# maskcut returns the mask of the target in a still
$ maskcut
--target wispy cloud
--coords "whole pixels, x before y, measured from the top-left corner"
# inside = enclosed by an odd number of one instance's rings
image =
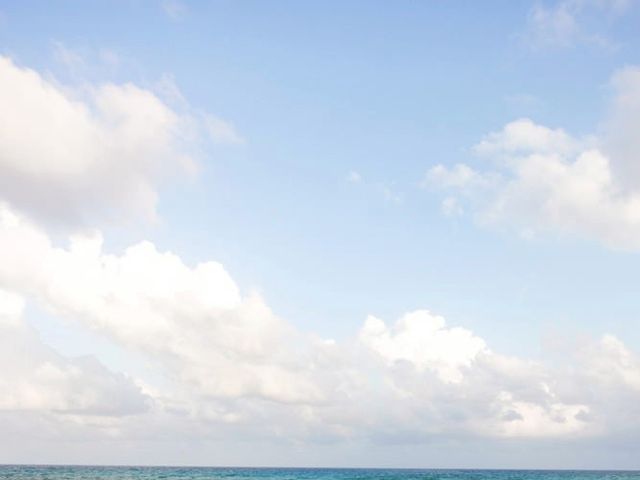
[[[129,66],[130,62],[124,62],[122,57],[114,50],[110,48],[104,47],[96,49],[85,46],[78,47],[76,46],[72,47],[58,40],[51,41],[51,48],[53,60],[62,68],[69,77],[76,81],[85,82],[90,78],[97,76],[113,76],[123,64]]]
[[[399,205],[404,202],[404,194],[395,188],[395,183],[388,183],[373,181],[368,181],[363,175],[353,169],[345,177],[348,183],[360,185],[375,192],[383,198],[387,202]]]
[[[362,180],[362,176],[356,171],[350,171],[346,178],[348,182],[351,183],[360,183]]]
[[[184,18],[188,11],[187,5],[183,2],[179,0],[162,0],[161,5],[162,9],[169,18],[173,20],[180,20]]]
[[[569,48],[580,44],[596,46],[600,48],[611,49],[616,47],[615,40],[607,36],[606,32],[607,22],[622,14],[631,6],[632,2],[628,0],[561,0],[553,4],[538,3],[530,10],[527,21],[526,30],[523,37],[528,46],[534,49],[559,48]]]
[[[208,134],[214,143],[225,144],[235,144],[239,145],[245,143],[245,139],[238,133],[234,126],[229,122],[215,116],[208,114],[204,114],[204,123]]]

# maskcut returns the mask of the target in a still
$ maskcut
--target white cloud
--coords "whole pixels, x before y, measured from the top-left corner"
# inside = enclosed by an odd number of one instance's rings
[[[370,315],[359,334],[360,341],[387,361],[392,363],[402,360],[410,362],[419,370],[429,369],[435,372],[442,381],[458,383],[463,379],[462,369],[469,367],[476,356],[486,348],[484,341],[467,330],[460,328],[445,328],[445,319],[426,311],[415,311],[404,316],[390,329],[380,320]]]
[[[449,192],[447,198],[455,198],[457,203],[470,205],[479,221],[484,224],[508,226],[527,236],[548,232],[594,239],[614,248],[629,249],[640,249],[640,171],[633,146],[637,141],[635,133],[640,122],[640,76],[637,69],[627,68],[614,75],[613,87],[615,93],[610,114],[601,130],[600,136],[576,138],[559,129],[552,129],[535,123],[527,118],[508,123],[502,130],[487,135],[474,149],[477,154],[490,162],[484,170],[474,170],[465,165],[457,165],[451,168],[441,165],[434,166],[427,174],[427,186],[441,188]]]
[[[563,401],[559,396],[555,383],[561,380],[563,373],[540,364],[498,354],[490,350],[485,341],[464,328],[447,326],[443,318],[426,311],[414,311],[400,318],[391,328],[378,319],[370,316],[359,334],[359,341],[386,363],[385,377],[397,394],[391,403],[402,404],[413,412],[402,422],[402,428],[408,429],[410,425],[426,434],[463,431],[467,434],[488,437],[546,438],[559,436],[574,437],[593,435],[596,427],[585,419],[592,407],[585,403],[577,403],[568,393]],[[580,392],[585,385],[576,386],[577,400],[584,399]]]
[[[4,107],[0,110],[0,191],[3,198],[20,210],[48,222],[70,225],[94,224],[97,218],[112,220],[132,213],[154,220],[157,197],[156,186],[163,176],[173,171],[192,169],[194,163],[184,146],[185,122],[150,92],[130,84],[120,85],[105,84],[88,90],[71,93],[46,80],[34,71],[18,67],[5,57],[0,57],[0,102]]]
[[[484,185],[491,180],[484,177],[467,165],[463,164],[457,164],[452,168],[447,168],[442,165],[437,165],[428,171],[425,179],[421,185],[426,188],[433,186],[444,188],[475,189]]]
[[[610,334],[603,336],[599,343],[588,352],[589,357],[586,363],[588,364],[587,373],[593,378],[597,378],[598,383],[606,383],[623,385],[633,391],[640,392],[640,359],[634,354],[617,338]]]
[[[581,144],[561,129],[552,129],[536,124],[529,119],[524,118],[508,123],[502,131],[491,133],[484,138],[474,149],[479,155],[507,155],[533,153],[557,153],[563,155],[570,155],[580,149]],[[455,166],[459,170],[469,169],[464,165]]]
[[[0,218],[0,284],[5,283],[34,296],[57,315],[77,320],[127,346],[147,354],[159,361],[178,379],[192,385],[202,394],[221,397],[251,395],[285,401],[315,398],[317,390],[287,365],[289,361],[287,349],[282,347],[291,334],[288,327],[271,313],[257,295],[241,298],[237,287],[221,265],[214,262],[201,263],[193,268],[187,266],[175,254],[158,252],[152,243],[144,242],[131,246],[120,256],[103,254],[100,236],[72,238],[68,249],[55,248],[45,234],[33,225],[5,209]],[[215,376],[210,372],[225,372]]]
[[[173,110],[152,92],[129,83],[121,85],[109,84],[63,87],[32,70],[16,66],[8,57],[0,57],[0,154],[0,197],[18,210],[48,224],[66,227],[93,227],[102,222],[110,223],[142,217],[148,221],[156,220],[157,189],[162,181],[179,173],[193,173],[197,167],[193,152],[199,151],[200,139],[210,136],[215,142],[240,143],[242,139],[232,126],[210,115],[196,112]],[[80,57],[59,44],[57,51],[69,63],[82,62]]]
[[[36,333],[23,321],[24,300],[17,294],[0,289],[0,393],[0,411],[35,411],[60,415],[119,416],[140,413],[148,409],[147,400],[138,387],[123,375],[110,372],[93,357],[66,358],[58,354],[41,342]]]
[[[640,164],[639,160],[640,142],[637,133],[640,126],[640,67],[630,66],[616,71],[611,79],[610,86],[612,93],[609,111],[601,127],[602,149],[610,159],[614,176],[623,188],[634,191],[640,188]]]
[[[579,433],[585,429],[586,424],[582,417],[588,413],[589,409],[586,405],[569,405],[561,403],[552,403],[545,408],[539,404],[519,401],[514,401],[511,395],[506,392],[498,396],[499,408],[503,413],[502,417],[503,421],[498,425],[498,430],[502,436],[509,437],[530,437],[528,438],[563,436]]]
[[[22,297],[14,293],[0,289],[0,325],[7,327],[15,327],[21,325],[22,321],[21,317],[26,304]]]

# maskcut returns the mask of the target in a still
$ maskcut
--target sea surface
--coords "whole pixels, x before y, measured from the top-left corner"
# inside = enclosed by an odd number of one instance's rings
[[[592,471],[512,470],[435,470],[399,469],[318,469],[246,468],[172,467],[116,467],[94,466],[50,466],[0,465],[0,479],[41,480],[77,480],[81,479],[110,480],[189,480],[193,479],[220,480],[640,480],[640,471]]]

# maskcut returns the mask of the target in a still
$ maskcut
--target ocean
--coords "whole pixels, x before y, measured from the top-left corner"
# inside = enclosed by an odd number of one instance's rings
[[[50,466],[4,465],[0,468],[0,479],[47,480],[177,480],[213,479],[218,480],[640,480],[640,471],[600,471],[506,470],[449,470],[409,469],[354,469],[244,468],[174,467],[117,467],[95,466]]]

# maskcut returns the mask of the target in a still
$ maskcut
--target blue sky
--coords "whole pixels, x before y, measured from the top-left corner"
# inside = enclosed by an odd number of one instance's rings
[[[26,200],[3,183],[1,199],[10,209],[47,234],[53,244],[64,248],[68,235],[101,230],[105,251],[118,255],[128,246],[148,239],[160,252],[172,251],[189,267],[211,259],[222,264],[245,298],[255,291],[277,317],[295,330],[335,341],[350,352],[369,314],[391,324],[407,312],[423,309],[446,318],[447,326],[466,328],[497,352],[545,363],[568,344],[596,341],[604,335],[616,336],[631,352],[640,351],[637,241],[633,186],[626,185],[625,168],[633,168],[611,132],[633,132],[640,123],[640,102],[634,104],[634,66],[640,64],[639,9],[633,1],[495,2],[161,2],[139,1],[121,2],[7,2],[0,5],[0,52],[17,70],[32,69],[53,88],[80,102],[102,85],[131,85],[152,95],[201,133],[182,132],[167,158],[187,151],[197,166],[197,173],[148,180],[158,197],[153,221],[127,212],[128,192],[117,187],[130,177],[113,177],[112,199],[98,205],[116,212],[106,221],[90,203],[82,223],[58,222],[37,204],[48,200],[37,189],[54,159],[42,157],[42,178],[27,177],[19,187],[34,194]],[[77,321],[84,314],[32,286],[28,288],[7,274],[0,286],[27,299],[26,317],[45,343],[67,356],[93,355],[110,369],[146,383],[187,382],[164,374],[174,366],[155,370],[156,355],[105,324]],[[523,133],[543,143],[562,129],[562,146],[534,145],[532,157],[571,166],[593,148],[608,158],[615,184],[591,195],[591,177],[554,177],[528,189],[547,165],[533,163],[526,178],[513,159],[507,124],[525,118]],[[459,163],[469,166],[480,188],[456,182],[433,173],[438,166],[451,175]],[[22,146],[3,149],[6,178],[13,178]],[[610,455],[595,466],[639,466],[631,457]],[[385,462],[415,466],[419,460],[396,455]],[[499,466],[507,466],[497,446],[489,456]],[[488,161],[476,147],[484,140],[491,143]],[[219,129],[200,139],[211,117]],[[566,465],[552,455],[539,466]],[[576,178],[578,198],[564,198]],[[335,453],[328,453],[320,463],[340,463]],[[610,208],[631,213],[620,219],[605,209]],[[254,435],[233,430],[233,439]],[[204,452],[188,461],[202,464]],[[446,465],[460,460],[448,452]],[[314,444],[299,432],[301,444]],[[491,132],[507,132],[496,141]],[[454,207],[443,214],[443,201]]]

